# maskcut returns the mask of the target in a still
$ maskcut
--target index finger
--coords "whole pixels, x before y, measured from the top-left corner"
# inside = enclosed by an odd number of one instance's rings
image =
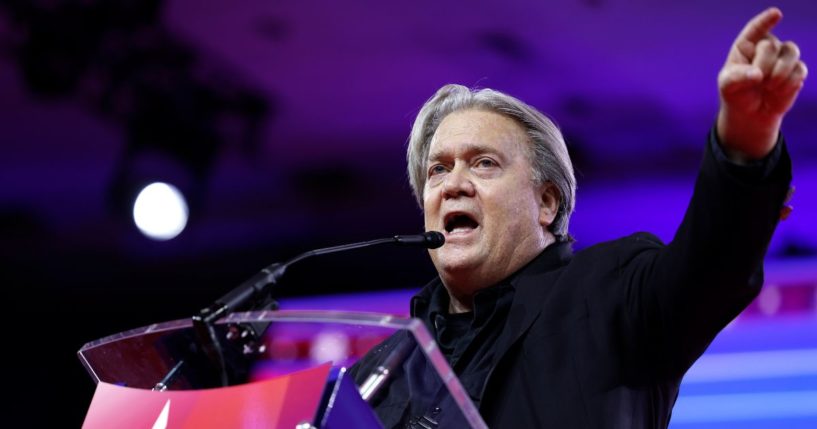
[[[736,43],[746,40],[754,44],[763,39],[782,18],[782,12],[777,7],[772,7],[765,10],[751,19],[742,30],[736,39]]]

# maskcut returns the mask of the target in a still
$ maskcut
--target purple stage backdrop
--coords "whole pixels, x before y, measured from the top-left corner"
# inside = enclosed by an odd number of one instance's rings
[[[311,248],[422,231],[422,216],[409,192],[404,163],[406,139],[418,107],[444,83],[505,90],[547,113],[562,127],[578,172],[578,202],[571,226],[578,248],[645,229],[669,242],[683,215],[706,137],[718,108],[716,77],[732,40],[745,21],[768,5],[759,1],[680,2],[580,0],[567,2],[304,2],[155,0],[127,2],[5,2],[0,5],[0,226],[9,305],[18,319],[41,315],[7,341],[34,368],[11,375],[13,385],[59,386],[37,391],[61,422],[80,423],[93,388],[73,354],[86,341],[152,322],[187,317],[264,266]],[[726,330],[688,377],[672,419],[676,428],[745,427],[817,428],[817,84],[808,82],[783,126],[794,168],[794,212],[778,229],[767,256],[767,289],[748,311]],[[410,295],[434,274],[427,257],[418,250],[382,249],[315,259],[293,269],[277,295],[285,307],[352,308],[402,313]],[[130,215],[136,190],[154,180],[175,184],[187,198],[190,216],[185,229],[174,239],[156,242],[139,233]],[[785,16],[776,34],[799,43],[804,61],[817,65],[817,2],[810,0],[777,1]]]

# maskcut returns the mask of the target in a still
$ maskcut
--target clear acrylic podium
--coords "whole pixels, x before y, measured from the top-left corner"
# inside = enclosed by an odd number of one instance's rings
[[[485,423],[421,320],[371,313],[324,311],[259,311],[232,314],[217,321],[214,327],[224,358],[220,372],[202,352],[191,319],[185,319],[156,324],[112,335],[83,345],[77,355],[98,387],[83,427],[144,427],[163,428],[214,427],[327,428],[383,428],[371,405],[381,399],[392,381],[402,376],[408,365],[415,369],[418,365],[433,375],[428,390],[446,398],[445,422],[456,422],[445,427],[486,428]],[[358,387],[348,369],[371,348],[395,335],[400,347],[378,354],[371,374],[357,374],[355,378],[364,382]],[[247,341],[246,327],[267,332],[255,341]],[[219,373],[228,373],[229,382],[225,384]]]

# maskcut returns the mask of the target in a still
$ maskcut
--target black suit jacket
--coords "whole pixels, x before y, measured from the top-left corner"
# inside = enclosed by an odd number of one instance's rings
[[[749,304],[758,293],[763,282],[762,262],[791,180],[790,161],[781,140],[778,144],[772,168],[750,171],[726,162],[711,136],[687,213],[671,244],[665,245],[653,235],[641,233],[591,247],[573,255],[568,244],[551,246],[518,273],[512,283],[516,290],[506,322],[494,346],[492,368],[482,388],[468,390],[478,402],[483,417],[491,428],[648,428],[667,427],[682,376],[720,331]],[[399,338],[392,337],[361,360],[353,372],[360,383]],[[397,408],[409,398],[385,398],[379,404]],[[428,296],[432,287],[442,287],[437,280],[421,291],[418,297]]]

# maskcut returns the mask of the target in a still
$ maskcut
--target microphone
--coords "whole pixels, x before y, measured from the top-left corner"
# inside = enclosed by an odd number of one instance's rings
[[[398,370],[413,349],[415,342],[404,340],[392,349],[382,364],[377,367],[366,379],[359,387],[359,392],[364,401],[370,404],[377,395],[387,383],[394,372]]]
[[[393,240],[399,244],[412,246],[416,245],[430,249],[435,249],[440,247],[445,243],[445,238],[442,233],[435,231],[428,231],[424,233],[416,235],[394,236]]]
[[[302,260],[313,256],[322,255],[384,244],[397,244],[405,246],[413,246],[434,249],[441,247],[445,241],[444,235],[436,231],[428,231],[422,234],[412,235],[397,235],[393,237],[336,246],[312,250],[301,254],[283,263],[273,263],[231,291],[220,298],[211,306],[201,311],[199,317],[203,317],[205,322],[209,323],[258,299],[263,298],[271,286],[277,283],[283,276],[290,266]]]

